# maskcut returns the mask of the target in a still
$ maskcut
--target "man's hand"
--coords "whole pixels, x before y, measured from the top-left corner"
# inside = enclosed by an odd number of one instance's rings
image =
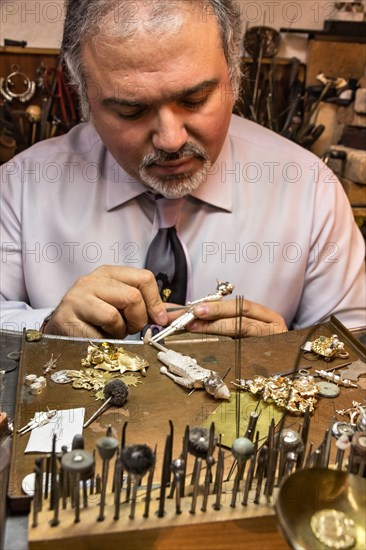
[[[78,279],[63,298],[45,327],[44,332],[50,334],[64,335],[72,337],[101,338],[108,336],[112,338],[123,338],[128,334],[132,334],[142,329],[149,321],[163,326],[169,321],[163,303],[160,298],[156,282],[152,273],[148,270],[125,267],[103,266],[89,274]]]
[[[186,327],[189,332],[199,332],[233,337],[238,336],[237,332],[239,329],[239,315],[237,303],[235,299],[204,303],[199,305],[194,308],[194,313],[198,319],[193,321]],[[276,312],[254,302],[245,299],[242,304],[242,313],[241,332],[240,336],[244,337],[253,336],[264,336],[288,331],[284,319]],[[180,314],[175,312],[169,315],[170,322]]]

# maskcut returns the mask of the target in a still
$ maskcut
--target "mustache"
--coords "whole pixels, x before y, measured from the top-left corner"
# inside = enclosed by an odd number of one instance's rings
[[[140,168],[146,168],[158,162],[162,162],[173,161],[183,159],[187,157],[193,157],[198,158],[204,160],[208,160],[208,157],[204,149],[198,145],[192,143],[186,142],[179,151],[169,153],[163,150],[159,150],[149,153],[143,157],[140,164]]]

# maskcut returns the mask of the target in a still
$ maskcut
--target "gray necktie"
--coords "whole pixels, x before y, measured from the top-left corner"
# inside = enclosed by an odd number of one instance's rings
[[[187,285],[187,263],[184,250],[176,231],[175,224],[184,199],[167,199],[163,197],[155,197],[156,209],[156,214],[159,228],[149,247],[146,259],[145,268],[150,270],[154,273],[158,286],[162,300],[184,305],[186,301]]]

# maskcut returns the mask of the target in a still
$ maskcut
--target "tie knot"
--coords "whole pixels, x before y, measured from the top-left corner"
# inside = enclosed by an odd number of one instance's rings
[[[156,198],[156,210],[157,222],[158,228],[168,228],[176,225],[176,223],[182,205],[184,201],[184,198],[174,199],[169,199],[162,197],[160,198]]]

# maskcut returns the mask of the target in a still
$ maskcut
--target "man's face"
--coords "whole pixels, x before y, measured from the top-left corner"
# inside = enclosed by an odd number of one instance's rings
[[[181,197],[196,189],[203,180],[210,166],[216,161],[225,139],[234,102],[234,98],[216,19],[212,17],[205,21],[195,13],[183,15],[183,28],[157,36],[146,31],[138,31],[129,39],[98,37],[84,46],[83,54],[87,83],[87,91],[94,124],[103,141],[120,166],[129,174],[151,189],[169,198]]]

